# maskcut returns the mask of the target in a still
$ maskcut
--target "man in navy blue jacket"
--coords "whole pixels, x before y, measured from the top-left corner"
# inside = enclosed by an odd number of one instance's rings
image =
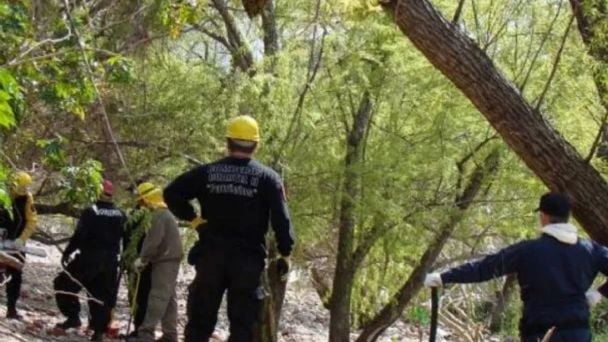
[[[508,274],[516,274],[524,306],[519,328],[522,342],[539,341],[551,327],[556,327],[552,341],[582,342],[591,341],[589,325],[589,308],[587,292],[598,272],[608,275],[608,249],[590,241],[578,238],[576,227],[568,222],[570,214],[570,203],[565,196],[555,193],[547,193],[541,197],[539,208],[541,228],[541,236],[533,240],[522,241],[477,261],[467,263],[442,273],[431,273],[426,276],[425,286],[435,287],[451,283],[471,283],[482,282]]]

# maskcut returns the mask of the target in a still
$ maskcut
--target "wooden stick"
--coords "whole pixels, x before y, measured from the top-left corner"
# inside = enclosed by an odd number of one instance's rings
[[[549,329],[541,341],[542,342],[549,342],[554,333],[556,328],[554,327],[553,327]]]

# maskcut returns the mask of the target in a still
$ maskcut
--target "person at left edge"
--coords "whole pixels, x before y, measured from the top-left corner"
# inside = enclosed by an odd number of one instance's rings
[[[37,223],[37,215],[35,210],[33,197],[29,190],[32,183],[32,178],[27,172],[19,171],[13,174],[10,178],[10,195],[12,202],[12,215],[4,208],[0,208],[0,240],[5,240],[14,241],[14,247],[18,249],[22,248],[35,231]],[[7,268],[6,275],[12,277],[6,286],[7,306],[7,310],[6,317],[10,319],[22,319],[15,308],[20,295],[22,280],[22,271],[17,269]],[[20,253],[14,255],[19,261],[24,262],[25,258],[24,254]]]
[[[116,284],[118,273],[118,258],[126,220],[125,214],[115,206],[112,200],[114,188],[110,181],[105,180],[102,185],[101,195],[96,203],[83,211],[74,234],[70,240],[63,254],[62,263],[65,268],[54,280],[55,297],[59,310],[67,319],[62,323],[57,324],[57,328],[66,329],[79,327],[81,323],[79,316],[80,306],[78,298],[74,295],[81,291],[83,286],[93,298],[88,301],[90,316],[89,326],[93,329],[92,341],[102,341],[105,332],[111,317],[111,311],[115,304],[116,298]],[[78,249],[79,253],[72,259],[70,258]]]

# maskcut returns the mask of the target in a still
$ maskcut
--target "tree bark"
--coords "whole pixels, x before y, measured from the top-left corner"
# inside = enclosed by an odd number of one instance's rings
[[[263,277],[263,285],[268,292],[263,304],[260,323],[254,334],[256,340],[262,342],[275,342],[278,338],[278,331],[282,308],[286,292],[287,282],[281,280],[276,267],[276,260],[279,255],[276,247],[276,243],[270,241],[269,258],[270,262],[266,271]],[[277,26],[274,0],[266,0],[262,11],[261,12],[263,33],[264,49],[265,58],[270,59],[270,63],[264,71],[269,74],[274,74],[276,63],[276,55],[280,50],[278,31]],[[264,91],[262,96],[267,96],[271,89],[267,87]],[[273,168],[279,167],[276,163]]]
[[[359,342],[367,342],[376,341],[385,330],[398,319],[404,309],[423,286],[424,278],[431,268],[449,238],[478,194],[488,176],[496,172],[498,168],[499,156],[498,150],[494,150],[486,158],[483,164],[477,167],[470,176],[468,184],[461,194],[456,199],[448,219],[440,228],[438,233],[435,237],[422,256],[414,269],[408,278],[399,290],[377,315],[368,322],[363,328],[362,332],[356,341]]]
[[[81,209],[74,207],[69,203],[65,202],[54,205],[36,203],[35,206],[37,213],[43,215],[47,215],[60,214],[71,217],[76,218],[80,217]]]
[[[397,25],[416,47],[439,70],[458,87],[486,118],[511,148],[524,162],[551,190],[563,192],[569,196],[572,202],[574,216],[592,238],[604,244],[608,244],[608,203],[608,186],[599,173],[583,159],[573,147],[544,118],[540,112],[536,111],[517,89],[497,68],[489,57],[467,36],[444,18],[432,5],[428,0],[393,0],[382,2],[388,12],[393,14]]]
[[[608,70],[608,40],[603,37],[605,28],[604,24],[608,13],[608,9],[605,1],[589,0],[570,0],[572,9],[577,21],[578,28],[582,39],[588,50],[588,54],[599,63],[599,67],[593,71],[593,77],[600,102],[608,114],[608,84],[604,78]],[[604,120],[600,128],[601,131],[598,136],[600,144],[597,149],[597,156],[608,162],[608,126]]]
[[[263,10],[261,14],[262,18],[262,26],[264,34],[263,40],[264,42],[264,55],[267,57],[274,57],[278,53],[279,49],[279,41],[278,30],[276,21],[275,8],[274,0],[267,1]]]
[[[363,139],[372,115],[372,105],[369,92],[365,92],[363,96],[354,120],[352,128],[347,139],[347,149],[345,159],[344,177],[340,210],[338,250],[330,303],[330,315],[329,342],[348,342],[350,334],[350,311],[352,290],[356,269],[353,260],[355,234],[355,218],[356,202],[358,197],[360,174],[359,170],[363,148]]]
[[[255,74],[253,53],[243,37],[241,32],[237,25],[235,18],[229,10],[226,0],[213,0],[212,2],[214,7],[218,10],[225,24],[228,46],[234,63],[240,70],[252,76]]]
[[[277,271],[276,261],[277,251],[276,244],[270,242],[270,261],[267,269],[262,278],[262,282],[264,287],[268,292],[263,302],[261,312],[259,324],[255,327],[254,338],[254,342],[276,342],[278,339],[278,329],[281,313],[286,291],[286,282],[282,281],[280,276]]]

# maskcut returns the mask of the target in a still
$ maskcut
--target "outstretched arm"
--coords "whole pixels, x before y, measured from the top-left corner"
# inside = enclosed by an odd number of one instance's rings
[[[451,269],[441,274],[442,283],[475,283],[485,281],[512,273],[516,273],[518,269],[519,261],[524,243],[519,243],[506,248],[495,254],[489,255],[477,261],[469,262],[457,267]]]

